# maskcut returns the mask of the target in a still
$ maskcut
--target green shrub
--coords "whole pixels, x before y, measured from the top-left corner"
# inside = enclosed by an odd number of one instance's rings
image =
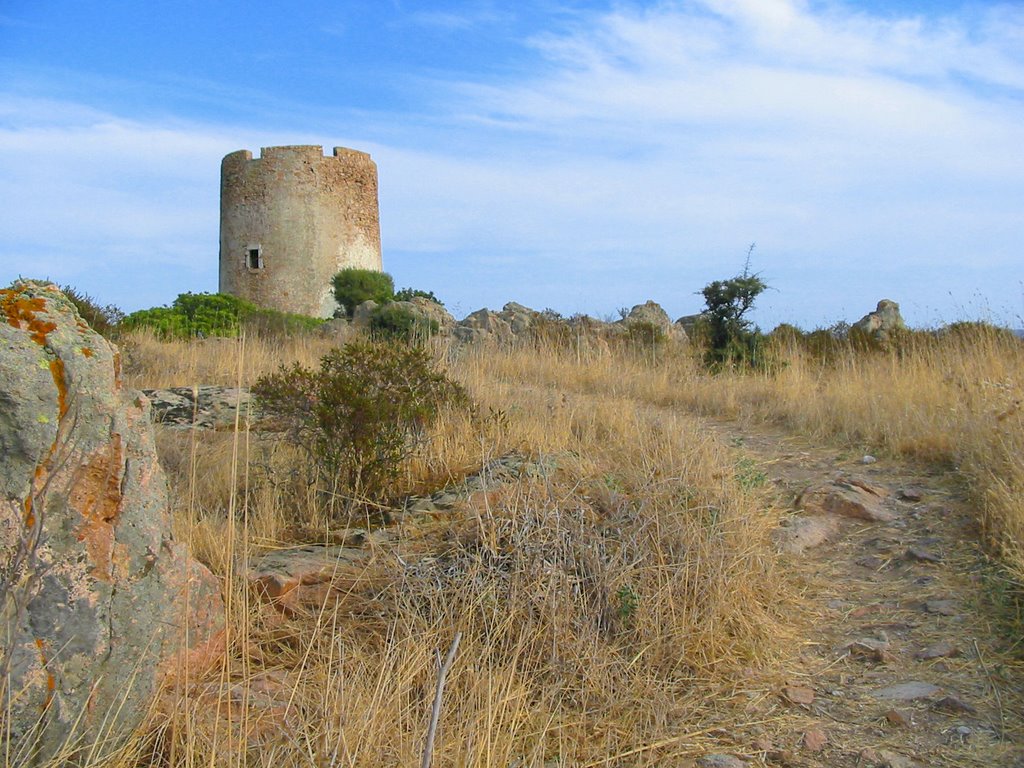
[[[295,365],[259,379],[252,389],[264,414],[278,419],[288,441],[307,453],[321,491],[326,492],[331,510],[357,499],[382,500],[388,493],[389,485],[399,474],[402,465],[424,437],[424,429],[434,421],[443,406],[468,405],[468,398],[462,387],[436,368],[425,348],[360,340],[336,349],[322,358],[319,371]]]
[[[395,301],[410,301],[415,298],[422,298],[433,302],[441,306],[444,306],[443,302],[431,291],[426,291],[418,289],[408,288],[403,288],[395,293],[394,298]]]
[[[137,311],[125,317],[120,326],[128,329],[145,327],[152,329],[163,338],[181,338],[218,336],[237,337],[243,328],[250,332],[267,334],[296,332],[313,329],[323,323],[322,319],[287,313],[259,307],[249,302],[227,294],[185,293],[179,295],[170,307],[161,307]]]
[[[409,343],[416,342],[421,342],[438,333],[440,324],[435,320],[396,303],[390,303],[377,308],[370,318],[370,329],[373,335],[379,338],[398,340]]]
[[[760,364],[763,351],[763,335],[745,316],[761,293],[767,289],[767,284],[757,275],[749,272],[750,256],[754,247],[753,243],[748,251],[747,261],[741,274],[732,279],[711,282],[702,291],[706,305],[703,315],[707,320],[709,328],[708,348],[705,356],[707,364],[713,368],[742,365],[751,366]]]
[[[109,339],[114,338],[117,333],[119,325],[125,316],[124,312],[112,304],[101,306],[92,296],[69,285],[61,286],[61,290],[73,304],[84,321],[90,325],[97,333]]]
[[[392,277],[388,273],[358,268],[347,268],[336,274],[331,280],[335,299],[350,319],[353,315],[356,307],[365,301],[371,300],[383,305],[394,299],[394,285]]]

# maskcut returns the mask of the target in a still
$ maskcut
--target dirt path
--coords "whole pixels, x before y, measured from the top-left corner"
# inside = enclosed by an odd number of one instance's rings
[[[803,646],[781,689],[766,705],[779,726],[761,734],[761,756],[768,764],[806,766],[1024,766],[1024,648],[1010,646],[1023,640],[1009,635],[997,572],[984,558],[971,510],[950,472],[929,471],[883,458],[873,463],[769,429],[749,430],[731,422],[709,423],[737,452],[738,458],[756,478],[773,484],[786,508],[807,485],[832,481],[837,475],[856,476],[891,492],[881,506],[894,515],[890,523],[844,519],[832,539],[799,555],[785,556],[803,607],[796,619]]]

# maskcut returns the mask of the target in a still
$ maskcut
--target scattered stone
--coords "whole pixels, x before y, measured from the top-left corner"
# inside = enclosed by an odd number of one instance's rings
[[[908,487],[897,489],[897,498],[903,501],[914,502],[920,502],[924,497],[924,491],[918,488]]]
[[[841,527],[838,518],[833,515],[808,515],[792,519],[787,526],[778,528],[773,535],[776,545],[781,552],[798,555],[809,549],[819,546],[834,537]]]
[[[913,724],[910,714],[900,710],[892,709],[887,711],[884,715],[885,720],[891,725],[902,728],[910,728]]]
[[[953,643],[947,639],[944,639],[935,644],[924,649],[916,653],[915,657],[920,660],[932,660],[942,658],[950,658],[959,656],[961,653],[960,649]]]
[[[875,691],[871,694],[877,699],[886,700],[908,701],[931,697],[941,692],[941,688],[930,683],[918,681],[912,681],[889,686]]]
[[[223,610],[219,581],[172,537],[166,479],[157,460],[148,401],[140,393],[122,388],[117,349],[90,328],[55,285],[20,280],[0,294],[0,447],[0,545],[6,565],[9,590],[0,624],[7,667],[3,741],[37,764],[76,762],[73,754],[60,752],[75,739],[90,745],[103,733],[103,750],[112,749],[144,716],[157,689],[188,669],[197,674],[218,660],[223,647]]]
[[[811,514],[832,514],[875,522],[890,522],[895,520],[895,514],[881,505],[885,495],[885,491],[856,478],[840,478],[830,483],[810,486],[801,493],[796,502],[797,507]]]
[[[703,756],[697,759],[696,764],[700,768],[745,768],[746,763],[733,755],[716,753]]]
[[[868,454],[863,456],[860,460],[862,464],[867,465],[873,464],[877,462],[877,458],[873,456]]]
[[[930,600],[925,602],[925,609],[927,612],[944,616],[955,616],[958,612],[958,606],[956,601],[951,599],[941,599],[939,600]]]
[[[849,642],[842,647],[841,651],[851,656],[865,658],[879,663],[887,661],[892,658],[889,652],[890,643],[887,637],[882,637],[881,639],[863,638]]]
[[[792,751],[785,749],[780,749],[776,750],[771,750],[766,752],[765,757],[766,761],[772,763],[784,766],[793,766],[797,764],[796,757]]]
[[[827,601],[826,606],[831,610],[841,611],[845,611],[849,604],[847,601],[838,598],[834,598]]]
[[[918,761],[903,755],[886,750],[879,750],[877,754],[877,764],[878,768],[917,768],[920,764]]]
[[[879,763],[880,759],[877,751],[869,747],[861,750],[858,756],[858,765],[865,764],[871,766],[875,766]]]
[[[932,704],[932,708],[936,710],[952,714],[976,714],[975,708],[958,697],[953,695],[947,695]]]
[[[366,549],[341,546],[314,544],[301,547],[275,550],[253,560],[246,576],[257,595],[285,614],[292,615],[301,612],[305,606],[319,607],[331,590],[350,589],[359,578],[361,567],[372,553]]]
[[[815,700],[815,693],[813,689],[809,687],[800,685],[793,685],[783,688],[783,695],[789,702],[799,705],[810,705]]]
[[[827,734],[819,727],[812,727],[805,731],[802,738],[803,747],[811,752],[818,752],[822,750],[828,742]]]
[[[905,559],[922,562],[937,563],[942,563],[942,557],[920,546],[910,546],[905,553]]]
[[[878,570],[884,565],[885,561],[874,555],[866,555],[855,560],[856,565],[872,570]]]
[[[880,608],[880,606],[876,604],[872,604],[859,607],[850,612],[850,618],[861,618],[872,613],[877,612]]]
[[[969,737],[974,733],[973,729],[965,725],[960,725],[950,730],[950,741],[956,740],[962,743],[966,742]]]

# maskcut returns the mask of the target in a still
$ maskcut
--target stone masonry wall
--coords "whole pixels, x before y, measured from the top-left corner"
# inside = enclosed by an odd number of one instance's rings
[[[245,149],[226,155],[221,164],[220,290],[269,308],[315,316],[330,317],[336,307],[329,280],[344,267],[382,270],[376,165],[368,154],[336,146],[332,156],[324,156],[320,145],[263,148],[256,159]],[[260,266],[251,265],[250,250],[258,249]]]

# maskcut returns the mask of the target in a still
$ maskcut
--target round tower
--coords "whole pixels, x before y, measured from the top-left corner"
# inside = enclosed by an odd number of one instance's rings
[[[245,149],[224,156],[221,169],[221,194],[219,290],[270,309],[329,318],[336,308],[330,281],[337,272],[349,266],[382,271],[376,165],[366,153],[335,146],[332,156],[324,156],[321,146],[286,146],[263,148],[258,159]]]

